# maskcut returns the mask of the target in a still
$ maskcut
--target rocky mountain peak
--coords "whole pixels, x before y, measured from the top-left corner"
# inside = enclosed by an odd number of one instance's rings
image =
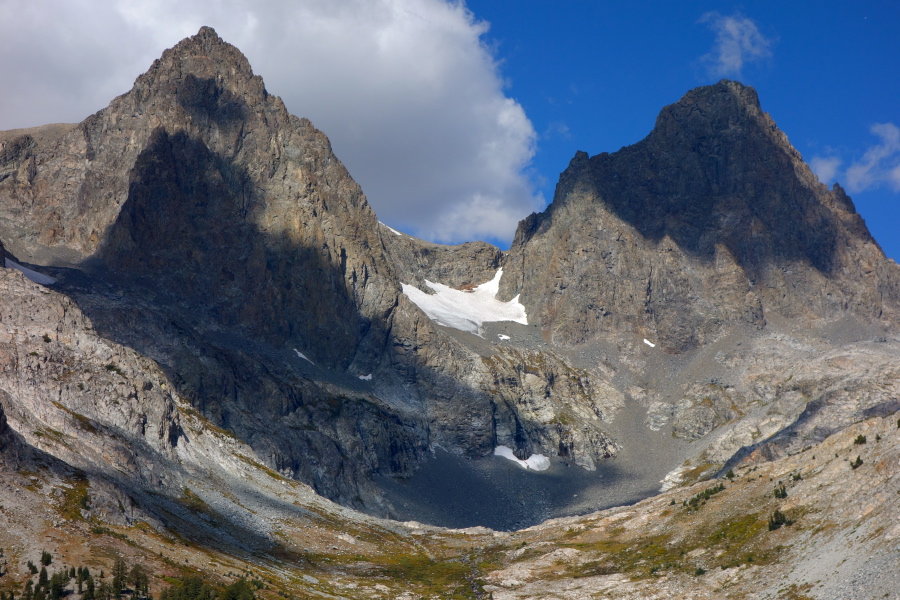
[[[530,216],[521,223],[510,251],[500,292],[507,298],[520,294],[530,316],[540,317],[547,336],[564,343],[582,342],[607,329],[653,335],[669,350],[679,351],[701,344],[731,322],[764,327],[768,311],[806,319],[834,319],[849,312],[870,320],[896,313],[900,297],[896,292],[900,275],[883,254],[840,186],[830,190],[820,183],[768,114],[762,111],[755,89],[727,80],[693,90],[661,111],[654,129],[644,140],[611,154],[577,154],[561,177],[553,202],[543,213]]]
[[[715,84],[696,88],[689,91],[677,102],[662,109],[656,121],[656,130],[664,129],[669,121],[681,122],[687,119],[705,119],[720,128],[727,124],[734,124],[761,117],[763,114],[756,90],[739,82],[724,79]]]
[[[185,83],[192,79],[202,82],[214,83],[232,91],[265,93],[261,78],[254,75],[248,60],[238,48],[226,42],[211,27],[203,26],[196,35],[186,38],[165,52],[156,60],[148,71],[137,79],[135,88],[164,94],[176,91],[180,97],[192,91],[195,96],[200,90],[185,88]]]

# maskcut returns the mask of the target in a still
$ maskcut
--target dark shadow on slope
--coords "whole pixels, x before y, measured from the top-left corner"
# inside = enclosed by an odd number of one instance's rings
[[[725,246],[751,279],[759,276],[768,267],[796,261],[807,264],[830,276],[836,268],[836,244],[840,236],[834,215],[796,175],[792,157],[763,130],[764,125],[745,103],[759,103],[753,90],[739,85],[735,93],[724,82],[689,92],[685,99],[662,110],[653,131],[644,140],[611,154],[603,153],[589,158],[583,153],[578,153],[562,177],[554,203],[563,203],[566,194],[576,188],[589,189],[613,213],[655,244],[668,235],[685,253],[705,261],[713,260],[717,243]],[[545,212],[523,223],[526,239],[549,227],[555,207],[551,205]]]
[[[658,492],[659,484],[649,485],[626,471],[614,460],[601,461],[596,471],[590,472],[558,458],[551,459],[551,467],[546,471],[527,470],[505,458],[494,456],[468,460],[438,449],[413,477],[406,479],[379,478],[381,486],[394,508],[391,517],[402,521],[413,520],[451,528],[482,526],[497,530],[510,531],[532,526],[551,518],[583,514],[616,506],[633,504]]]
[[[411,475],[427,452],[432,434],[426,411],[410,408],[403,412],[362,391],[355,393],[344,372],[362,346],[373,361],[386,351],[389,321],[371,322],[360,315],[348,286],[344,262],[334,263],[326,249],[304,247],[288,237],[261,230],[256,224],[267,199],[257,194],[253,179],[243,168],[183,132],[171,134],[159,128],[133,166],[128,198],[103,242],[89,278],[64,277],[60,288],[72,295],[103,336],[129,346],[159,362],[180,394],[214,424],[244,439],[270,467],[310,484],[321,495],[357,508],[372,507],[368,478],[374,475]],[[429,402],[451,403],[466,400],[491,415],[491,398],[447,375],[420,366],[414,354],[394,367],[400,384],[416,386],[427,382]],[[496,445],[490,426],[476,432],[465,426],[453,432],[461,449],[480,457]],[[313,368],[291,351],[296,346],[316,364]],[[337,388],[319,384],[315,379],[338,384]],[[536,514],[522,517],[532,525]]]

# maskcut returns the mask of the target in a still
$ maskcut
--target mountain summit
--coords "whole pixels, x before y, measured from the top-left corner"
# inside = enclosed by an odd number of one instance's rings
[[[768,114],[761,110],[755,89],[725,80],[690,91],[678,102],[662,109],[652,132],[642,141],[613,153],[590,157],[579,151],[561,177],[551,206],[521,222],[510,250],[501,290],[506,298],[518,295],[552,340],[567,344],[585,342],[605,331],[627,331],[658,340],[667,351],[679,352],[709,341],[727,325],[741,324],[761,329],[770,313],[807,320],[834,320],[850,314],[867,321],[896,318],[900,304],[900,269],[886,258],[840,186],[828,190],[816,178]]]

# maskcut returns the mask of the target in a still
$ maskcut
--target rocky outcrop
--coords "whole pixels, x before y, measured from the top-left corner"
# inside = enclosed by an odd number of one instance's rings
[[[708,341],[726,326],[740,324],[761,328],[769,312],[806,320],[832,320],[850,314],[869,320],[896,320],[900,303],[900,267],[885,257],[844,191],[837,185],[831,190],[820,184],[770,116],[761,110],[755,91],[736,82],[726,81],[694,90],[660,113],[653,131],[642,141],[612,154],[576,154],[559,181],[553,203],[543,212],[521,221],[508,257],[500,291],[505,300],[518,294],[530,317],[541,324],[549,338],[566,345],[587,341],[604,332],[625,331],[657,340],[666,351],[680,352]]]
[[[501,265],[502,253],[498,248],[484,242],[471,242],[454,246],[431,243],[403,234],[382,226],[382,236],[385,252],[393,265],[402,283],[413,285],[424,291],[430,291],[425,281],[439,282],[457,289],[470,289],[492,279]]]

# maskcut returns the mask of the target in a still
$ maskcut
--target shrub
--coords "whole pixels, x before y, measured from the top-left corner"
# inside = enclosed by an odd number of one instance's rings
[[[796,474],[792,474],[791,477],[793,481],[798,481],[802,480],[802,477],[800,473],[794,473]]]
[[[735,475],[732,469],[729,469],[725,476],[729,479],[731,480],[732,479],[736,476]]]
[[[782,525],[789,526],[793,524],[793,521],[787,518],[787,516],[779,510],[775,510],[773,514],[769,517],[768,526],[769,530],[772,531],[779,529]]]
[[[780,499],[787,498],[787,493],[786,488],[783,484],[779,487],[776,487],[774,491],[774,497]]]
[[[706,572],[706,570],[701,567],[698,567],[695,572],[695,576],[701,576],[705,574]]]
[[[863,462],[860,456],[858,455],[855,461],[851,462],[850,464],[851,468],[855,470],[857,468],[863,464]]]
[[[854,441],[854,444],[859,445],[866,444],[867,440],[865,435],[859,434]]]

